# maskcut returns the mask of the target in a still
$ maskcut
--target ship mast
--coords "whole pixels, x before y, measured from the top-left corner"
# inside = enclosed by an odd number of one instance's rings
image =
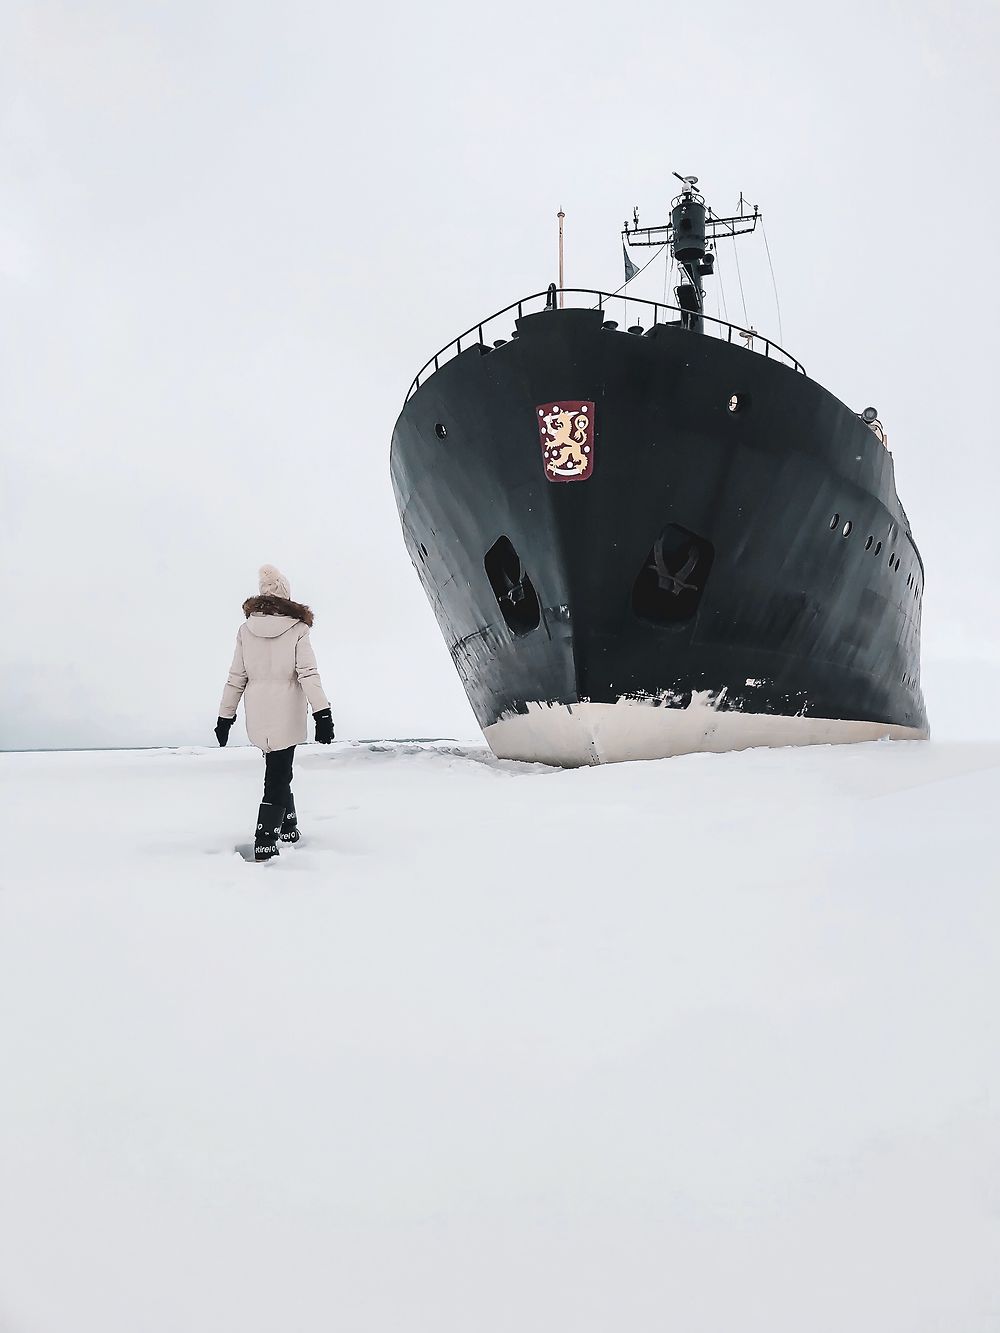
[[[563,309],[564,303],[564,224],[565,214],[561,207],[557,215],[558,221],[558,267],[559,289],[559,306]]]
[[[626,221],[622,234],[623,242],[631,246],[653,246],[668,243],[684,279],[675,289],[676,302],[683,312],[682,324],[693,331],[702,333],[704,302],[703,279],[714,272],[716,239],[720,237],[732,237],[753,231],[761,215],[756,204],[752,213],[746,212],[741,192],[739,214],[726,218],[716,216],[697,190],[698,177],[674,174],[682,183],[682,193],[672,200],[670,222],[650,227],[640,227],[636,208],[632,226]]]

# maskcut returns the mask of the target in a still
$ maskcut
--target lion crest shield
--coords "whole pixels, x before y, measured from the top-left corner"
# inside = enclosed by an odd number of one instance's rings
[[[536,410],[545,475],[552,482],[585,481],[591,476],[594,464],[594,403],[590,401],[564,400],[538,406]]]

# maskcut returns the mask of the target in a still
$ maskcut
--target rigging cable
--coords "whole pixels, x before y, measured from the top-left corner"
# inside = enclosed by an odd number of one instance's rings
[[[643,265],[631,279],[627,279],[616,291],[608,295],[616,296],[620,294],[628,284],[632,281],[656,260],[666,247],[666,243],[655,253],[647,263]],[[600,308],[596,306],[592,308]]]
[[[735,235],[733,238],[734,244],[734,253],[744,313],[744,317],[747,325],[749,328],[749,319],[747,311],[741,273],[738,256],[738,249]]]
[[[784,342],[780,306],[777,287],[768,243],[762,215],[761,216],[761,229],[764,240],[771,275],[776,307],[779,332],[779,337],[782,343]]]
[[[728,313],[724,289],[724,284],[721,269],[721,250],[717,243],[715,247],[716,265],[716,275],[719,281],[719,290],[721,294],[723,316],[728,324]]]

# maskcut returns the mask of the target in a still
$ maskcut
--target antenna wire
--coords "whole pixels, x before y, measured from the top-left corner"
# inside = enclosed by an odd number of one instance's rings
[[[763,219],[763,215],[761,215],[761,228],[771,274],[776,307],[779,331],[779,337],[782,343],[784,343],[784,339],[778,293],[770,251]]]

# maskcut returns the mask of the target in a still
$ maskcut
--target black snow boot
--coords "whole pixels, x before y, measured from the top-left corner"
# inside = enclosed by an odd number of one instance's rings
[[[284,843],[293,844],[299,841],[300,835],[294,803],[294,797],[289,793],[280,832],[280,841]]]
[[[284,813],[280,807],[269,803],[262,803],[259,809],[254,846],[255,861],[260,862],[266,861],[278,855],[278,839]]]

